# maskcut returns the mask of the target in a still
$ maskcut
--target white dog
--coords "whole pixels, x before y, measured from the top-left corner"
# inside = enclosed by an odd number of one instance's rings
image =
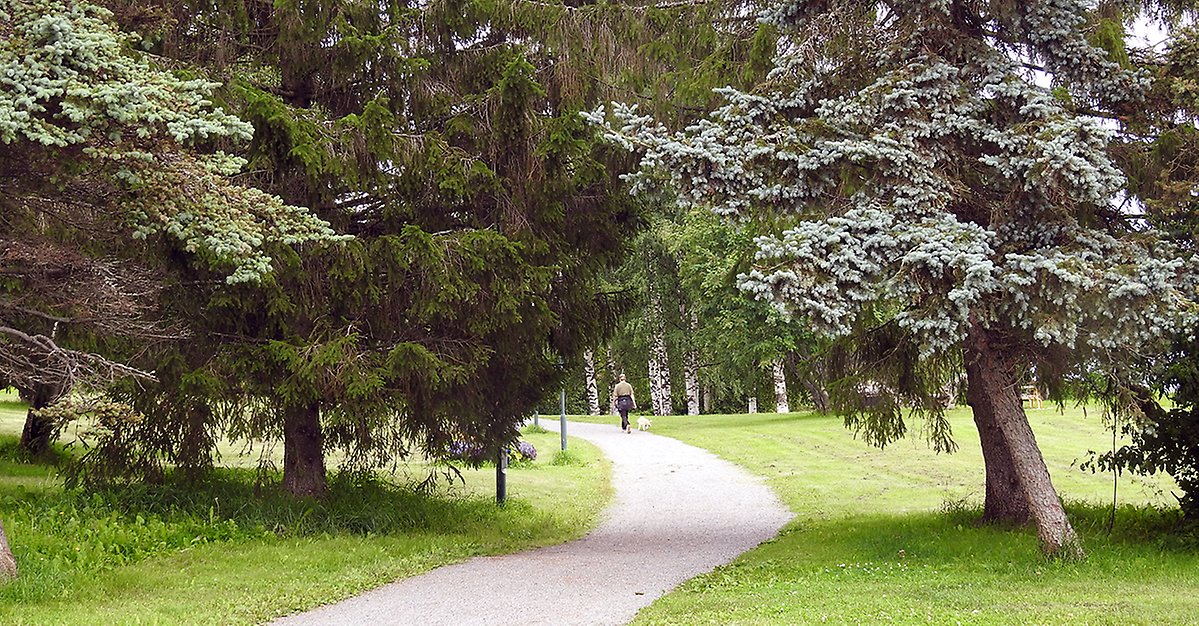
[[[638,425],[638,429],[641,431],[647,431],[652,424],[651,420],[645,417],[638,417],[637,421]]]

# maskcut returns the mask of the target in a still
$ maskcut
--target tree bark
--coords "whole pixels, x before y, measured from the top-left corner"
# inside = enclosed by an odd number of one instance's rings
[[[803,386],[807,391],[812,401],[814,407],[820,414],[827,414],[831,409],[831,405],[830,398],[826,389],[821,385],[812,380],[810,376],[804,376],[801,380]]]
[[[600,415],[600,409],[598,389],[596,378],[596,372],[594,362],[594,355],[592,350],[587,350],[584,354],[584,361],[586,392],[587,396],[589,415],[595,416]]]
[[[651,286],[649,290],[651,304],[650,311],[650,325],[652,331],[649,361],[649,368],[652,406],[654,414],[658,416],[673,414],[672,399],[668,354],[665,337],[665,322],[660,297],[656,290]]]
[[[17,565],[9,544],[2,522],[0,522],[0,580],[12,579],[17,577],[18,573]]]
[[[699,355],[693,343],[688,348],[685,357],[685,370],[684,374],[687,403],[687,415],[700,415],[700,409]],[[692,311],[686,316],[689,321],[690,338],[693,342],[698,326],[698,320]]]
[[[712,410],[714,400],[712,387],[710,384],[703,387],[703,399],[701,407],[701,412],[712,412]]]
[[[661,377],[654,349],[651,343],[651,347],[647,362],[648,370],[650,393],[650,406],[651,410],[654,415],[660,415],[661,401],[660,397],[661,391],[659,381]]]
[[[969,330],[965,346],[965,353],[969,383],[968,395],[979,429],[987,472],[987,501],[983,519],[1019,521],[1022,511],[1016,502],[1022,498],[1026,508],[1022,519],[1031,518],[1036,526],[1042,549],[1047,555],[1081,559],[1084,555],[1079,539],[1068,519],[1056,492],[1019,398],[1014,364],[992,345],[988,331],[973,325]]]
[[[747,412],[750,414],[754,414],[758,412],[757,401],[757,397],[748,397],[748,403]]]
[[[37,459],[46,458],[51,450],[51,438],[54,430],[52,422],[35,414],[36,410],[46,407],[59,398],[62,390],[56,386],[38,384],[28,391],[30,404],[20,440],[20,447],[29,457]]]
[[[778,358],[772,362],[774,387],[776,400],[776,413],[788,413],[790,412],[785,373],[784,362],[782,358]]]
[[[1011,453],[996,421],[992,398],[984,389],[984,377],[978,360],[971,360],[967,350],[967,398],[978,430],[985,468],[985,498],[983,522],[1017,525],[1024,525],[1032,520],[1027,497],[1017,475]]]
[[[319,404],[315,401],[305,404],[285,407],[284,420],[284,465],[283,488],[294,495],[302,497],[323,497],[327,492],[327,483],[323,449],[323,437],[320,421]]]
[[[609,397],[609,415],[618,415],[616,404],[616,397],[612,390],[618,378],[618,373],[615,362],[612,356],[611,348],[606,349],[607,355],[607,364],[611,378],[611,383],[607,386]]]

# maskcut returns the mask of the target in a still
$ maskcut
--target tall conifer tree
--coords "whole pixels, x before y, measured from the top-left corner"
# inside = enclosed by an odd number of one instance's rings
[[[610,137],[643,153],[646,173],[664,173],[689,201],[731,216],[772,212],[796,214],[805,221],[779,235],[759,238],[756,267],[742,276],[743,289],[809,319],[819,330],[852,343],[846,355],[901,399],[852,412],[848,422],[881,446],[906,432],[900,406],[913,404],[930,419],[932,438],[940,450],[953,447],[941,407],[931,399],[964,364],[986,464],[986,520],[1035,523],[1046,553],[1081,556],[1081,547],[1057,496],[1018,397],[1019,385],[1032,373],[1049,378],[1082,364],[1122,362],[1129,351],[1144,349],[1192,315],[1194,272],[1159,236],[1113,202],[1125,181],[1107,153],[1112,133],[1092,117],[1095,112],[1114,117],[1133,110],[1143,99],[1148,80],[1087,40],[1097,20],[1090,3],[1043,0],[1028,2],[901,2],[783,2],[764,14],[782,33],[773,73],[753,92],[722,90],[727,101],[711,118],[675,135],[627,106],[615,107],[621,125]],[[1052,78],[1053,90],[1037,79],[1040,72]]]
[[[453,439],[468,438],[494,446],[512,439],[522,417],[562,377],[555,355],[579,355],[610,316],[593,280],[619,250],[614,226],[629,211],[576,109],[582,98],[562,68],[564,49],[531,34],[547,27],[511,7],[449,2],[422,5],[356,0],[318,0],[302,2],[108,2],[122,20],[143,33],[148,47],[227,82],[220,96],[256,130],[248,156],[256,184],[308,208],[355,238],[340,250],[283,257],[265,286],[212,290],[198,298],[181,299],[222,343],[219,362],[232,399],[255,399],[249,421],[234,430],[284,438],[284,486],[295,494],[320,495],[325,489],[324,451],[342,447],[352,462],[374,467],[415,447],[436,455]]]

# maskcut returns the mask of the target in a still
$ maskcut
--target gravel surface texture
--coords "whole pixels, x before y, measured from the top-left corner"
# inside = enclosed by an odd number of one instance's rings
[[[612,462],[615,497],[597,528],[584,538],[565,544],[512,555],[476,558],[383,586],[364,594],[275,622],[290,625],[310,624],[515,625],[601,625],[629,623],[641,608],[690,578],[709,571],[770,538],[794,516],[758,478],[704,450],[649,432],[624,433],[617,425],[567,424],[568,435],[594,442]],[[541,420],[545,427],[557,430],[557,420]]]

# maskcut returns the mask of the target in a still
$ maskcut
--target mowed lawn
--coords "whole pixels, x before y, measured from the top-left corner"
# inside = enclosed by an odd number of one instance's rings
[[[572,540],[593,527],[611,496],[608,465],[593,445],[572,438],[569,457],[555,459],[559,445],[557,433],[525,433],[540,453],[535,464],[508,469],[508,504],[498,508],[494,501],[494,467],[462,471],[463,482],[440,486],[434,494],[415,493],[403,487],[426,476],[431,467],[418,462],[400,466],[390,480],[400,486],[342,491],[340,504],[298,503],[271,492],[260,497],[251,489],[253,460],[234,454],[241,446],[226,446],[223,461],[231,467],[221,485],[206,488],[190,503],[141,504],[132,512],[105,499],[64,495],[52,467],[11,461],[26,411],[11,393],[0,395],[0,446],[9,452],[0,457],[0,514],[20,567],[20,579],[0,586],[0,624],[253,624],[353,595],[384,583],[478,555],[508,553]]]
[[[1112,496],[1112,475],[1083,472],[1076,466],[1089,449],[1108,450],[1113,442],[1097,410],[1043,408],[1028,411],[1058,491],[1066,501],[1090,557],[1083,563],[1054,562],[1040,556],[1034,531],[976,527],[984,492],[983,460],[968,409],[955,409],[951,416],[959,452],[935,455],[919,434],[920,423],[911,423],[909,438],[879,451],[854,438],[838,417],[805,413],[653,418],[652,430],[710,450],[764,478],[798,516],[778,537],[727,566],[691,581],[641,612],[634,624],[1199,624],[1199,538],[1176,531],[1177,514],[1158,512],[1149,506],[1176,507],[1170,478],[1121,476],[1117,493],[1119,508],[1111,535],[1106,531]]]

